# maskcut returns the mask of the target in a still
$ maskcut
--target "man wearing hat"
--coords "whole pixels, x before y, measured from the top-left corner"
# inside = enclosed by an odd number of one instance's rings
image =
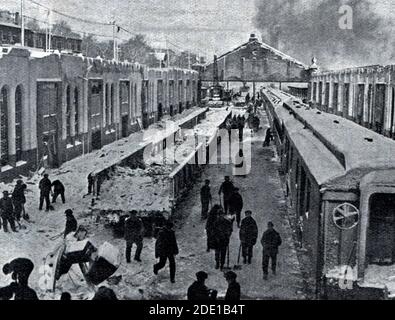
[[[73,211],[71,209],[67,209],[65,212],[66,218],[66,224],[64,233],[64,237],[65,239],[68,234],[77,230],[77,221],[73,215]]]
[[[209,277],[207,273],[203,271],[200,271],[195,274],[197,279],[188,289],[187,296],[188,301],[189,300],[196,301],[201,301],[214,300],[216,299],[217,291],[208,289],[205,284],[205,280]]]
[[[50,203],[50,196],[52,185],[51,180],[50,182],[49,176],[48,174],[44,174],[44,177],[40,180],[39,184],[40,194],[40,199],[39,210],[41,210],[43,209],[44,199],[46,203],[46,211],[49,211],[51,206]]]
[[[227,271],[224,275],[225,278],[228,283],[228,288],[225,296],[225,300],[228,301],[236,301],[240,300],[240,284],[236,281],[237,277],[236,273],[232,271]]]
[[[268,222],[268,228],[263,234],[261,239],[261,243],[263,248],[262,258],[263,280],[267,280],[268,276],[268,272],[269,260],[271,260],[271,267],[274,276],[276,273],[276,269],[278,249],[282,242],[282,240],[278,232],[274,229],[274,225],[272,222]]]
[[[244,265],[245,263],[251,264],[251,260],[253,256],[253,248],[257,241],[258,235],[258,228],[257,224],[255,220],[252,216],[252,212],[248,209],[245,213],[245,218],[241,221],[241,225],[239,235],[241,246]]]
[[[3,226],[4,232],[8,232],[8,223],[9,223],[13,232],[17,232],[16,228],[15,227],[15,223],[13,215],[14,213],[14,208],[12,200],[9,196],[9,195],[8,191],[3,191],[3,197],[0,201],[0,209],[1,217],[3,222]]]
[[[29,287],[28,283],[29,277],[34,267],[33,263],[30,259],[24,258],[16,258],[3,266],[3,273],[7,275],[8,274],[12,273],[12,277],[13,281],[7,286],[0,288],[0,300],[9,300],[13,298],[15,300],[38,300],[37,294],[33,289]]]
[[[34,264],[33,263],[30,259],[24,258],[17,258],[6,264],[3,267],[3,272],[5,275],[12,274],[12,278],[13,280],[17,280],[19,284],[26,286],[28,285],[28,280],[31,273],[34,268]]]

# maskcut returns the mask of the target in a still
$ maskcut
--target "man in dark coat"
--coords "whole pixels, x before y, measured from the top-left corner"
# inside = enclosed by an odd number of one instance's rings
[[[30,259],[24,258],[17,258],[6,264],[3,267],[3,272],[5,275],[12,274],[12,278],[13,280],[17,280],[19,284],[27,286],[28,284],[28,280],[31,273],[34,268],[34,264],[33,263]]]
[[[234,188],[233,192],[229,198],[229,212],[232,216],[235,215],[236,215],[237,226],[240,227],[241,213],[243,206],[243,201],[242,197],[239,192],[239,190],[238,188]]]
[[[64,234],[64,238],[66,238],[66,237],[69,233],[74,232],[77,230],[77,221],[73,215],[73,211],[71,209],[67,209],[65,212],[66,218],[66,224]]]
[[[173,284],[175,281],[175,274],[176,270],[175,257],[179,252],[177,243],[175,233],[172,229],[174,225],[172,222],[168,221],[165,224],[164,228],[159,232],[157,240],[155,246],[155,257],[160,259],[158,263],[154,265],[153,270],[154,274],[158,274],[158,271],[166,265],[166,261],[169,260],[170,274],[170,279]]]
[[[240,284],[236,281],[237,277],[236,273],[232,271],[229,271],[224,274],[225,279],[228,283],[228,288],[225,297],[224,301],[236,301],[240,300],[241,291],[240,288]]]
[[[258,235],[258,228],[256,222],[252,217],[252,213],[249,209],[245,213],[245,218],[241,221],[241,225],[240,229],[239,236],[241,243],[242,253],[244,265],[246,263],[251,264],[251,260],[253,256],[253,248],[256,243]]]
[[[278,232],[274,228],[273,222],[268,222],[268,228],[263,234],[261,241],[263,248],[262,264],[263,274],[263,280],[267,280],[268,275],[268,271],[269,259],[271,259],[271,267],[274,276],[276,273],[276,269],[278,249],[282,242],[281,238]]]
[[[208,275],[205,271],[200,271],[196,273],[196,275],[197,280],[188,288],[187,295],[187,299],[193,301],[201,301],[216,300],[217,292],[216,290],[211,290],[205,286],[205,280],[207,279]]]
[[[223,204],[225,212],[226,215],[228,212],[229,203],[229,199],[233,191],[234,187],[233,183],[230,181],[230,177],[229,176],[225,176],[224,181],[221,185],[218,193],[221,198],[221,192],[223,195]]]
[[[271,129],[270,127],[266,130],[265,137],[263,144],[263,148],[264,147],[270,146],[270,141],[272,140],[272,136]]]
[[[140,257],[143,246],[143,242],[144,228],[141,218],[137,217],[137,212],[138,211],[134,210],[130,212],[129,217],[125,221],[125,230],[126,250],[125,254],[127,263],[131,263],[131,251],[134,243],[137,246],[134,258],[135,261],[141,262]]]
[[[39,184],[40,194],[40,201],[39,210],[41,210],[43,209],[44,199],[46,203],[46,211],[49,211],[50,209],[50,196],[52,185],[51,180],[50,182],[49,176],[48,174],[44,174],[44,177],[40,180]]]
[[[52,203],[56,203],[56,199],[60,194],[63,204],[65,203],[65,188],[61,181],[59,180],[55,180],[52,184],[51,186],[53,187],[53,192]]]
[[[205,229],[206,229],[207,245],[207,251],[208,253],[211,249],[215,249],[216,245],[215,234],[215,223],[217,219],[219,211],[221,210],[221,206],[217,204],[212,207],[212,208],[209,213],[208,216]]]
[[[9,285],[0,289],[0,300],[9,300],[13,298],[16,300],[38,300],[36,292],[28,286],[28,280],[31,273],[34,268],[34,264],[30,259],[22,258],[17,258],[8,263],[3,266],[3,271],[6,275],[11,273],[14,281]]]
[[[201,214],[201,218],[204,219],[202,220],[207,219],[208,209],[209,211],[209,205],[212,200],[211,192],[210,187],[210,180],[205,180],[205,185],[202,187],[200,192],[202,209]]]
[[[220,209],[219,214],[214,226],[215,250],[216,269],[223,269],[231,235],[233,230],[232,226],[233,224],[233,220],[230,220],[225,217],[224,212]]]
[[[20,221],[22,213],[24,210],[24,205],[26,202],[25,194],[24,194],[27,187],[26,184],[24,184],[22,180],[17,180],[17,183],[12,194],[12,199],[14,207],[14,215],[17,221]]]
[[[8,191],[3,191],[3,198],[0,199],[0,212],[3,224],[3,226],[4,232],[8,232],[8,223],[9,223],[13,232],[17,232],[16,227],[15,229],[14,213],[14,209],[13,202],[9,195]]]

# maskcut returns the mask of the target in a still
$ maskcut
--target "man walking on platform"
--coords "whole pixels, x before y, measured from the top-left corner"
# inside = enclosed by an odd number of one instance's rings
[[[244,265],[245,263],[251,264],[251,260],[253,256],[253,248],[256,243],[258,235],[258,228],[256,222],[252,217],[252,213],[249,209],[245,213],[245,218],[241,221],[241,225],[240,229],[239,236],[241,242],[241,246]]]
[[[214,232],[215,240],[215,258],[216,264],[215,268],[222,270],[224,266],[228,247],[231,235],[233,230],[232,226],[233,224],[233,220],[230,220],[225,217],[224,213],[221,209],[218,214],[219,214],[214,226],[215,234]]]
[[[175,277],[176,269],[175,258],[174,256],[178,254],[178,247],[175,235],[175,233],[172,229],[174,225],[171,221],[167,221],[163,229],[159,232],[157,240],[155,246],[155,257],[159,258],[159,262],[153,266],[153,272],[157,275],[159,270],[163,268],[166,264],[166,261],[169,260],[170,273],[170,277],[171,283],[175,283]]]
[[[261,241],[263,248],[262,263],[263,275],[263,279],[267,281],[268,275],[268,269],[269,261],[271,258],[271,267],[274,276],[276,273],[276,269],[278,249],[282,242],[281,238],[278,232],[274,228],[273,222],[268,222],[268,228],[263,234]]]
[[[238,188],[234,188],[233,192],[229,198],[229,203],[228,201],[229,207],[229,212],[232,216],[235,215],[236,215],[237,226],[240,227],[241,213],[243,206],[243,201],[242,197],[239,192],[239,190]]]
[[[137,212],[138,211],[134,210],[130,212],[129,217],[125,221],[125,229],[126,251],[126,259],[127,263],[131,263],[131,252],[133,244],[137,246],[134,258],[135,261],[142,262],[140,257],[143,246],[143,242],[144,228],[142,220],[137,216]]]
[[[225,176],[224,181],[221,185],[218,193],[221,198],[221,193],[223,193],[223,203],[225,214],[228,214],[229,203],[229,199],[233,192],[234,186],[232,182],[231,183],[230,178],[229,176]]]
[[[207,219],[207,215],[209,210],[209,205],[212,200],[211,192],[210,187],[210,180],[205,180],[205,184],[201,189],[200,193],[201,197],[201,201],[202,207],[201,216],[202,220]]]

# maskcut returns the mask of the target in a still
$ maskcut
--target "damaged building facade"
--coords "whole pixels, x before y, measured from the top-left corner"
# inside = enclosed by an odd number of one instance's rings
[[[197,104],[198,72],[174,68],[151,69],[143,65],[89,58],[80,55],[52,54],[17,48],[4,48],[0,60],[0,67],[3,71],[0,77],[0,179],[10,179],[19,174],[25,174],[42,166],[56,167],[73,158],[100,148],[109,143],[143,129],[167,115],[173,115]]]

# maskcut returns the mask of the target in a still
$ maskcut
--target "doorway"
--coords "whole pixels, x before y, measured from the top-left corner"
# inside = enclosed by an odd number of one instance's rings
[[[370,213],[368,233],[367,244],[367,260],[368,264],[373,264],[384,265],[393,264],[395,260],[395,194],[373,194],[370,199]]]
[[[92,149],[95,150],[101,149],[102,145],[101,138],[101,131],[99,130],[95,130],[97,131],[93,131],[91,137],[92,137],[92,141],[91,146],[92,144]]]
[[[129,116],[127,115],[123,115],[122,118],[121,125],[122,137],[124,138],[128,136],[128,128]]]

